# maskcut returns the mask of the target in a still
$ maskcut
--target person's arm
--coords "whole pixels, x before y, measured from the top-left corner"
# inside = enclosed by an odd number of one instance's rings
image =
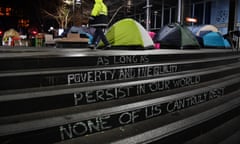
[[[95,4],[91,12],[91,16],[94,17],[96,17],[101,9],[100,5],[99,4]]]

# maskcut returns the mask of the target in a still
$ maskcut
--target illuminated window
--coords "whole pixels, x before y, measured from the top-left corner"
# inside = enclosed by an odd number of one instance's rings
[[[11,16],[11,13],[12,9],[10,8],[6,8],[5,16],[6,15],[7,16]]]
[[[28,20],[24,19],[19,19],[18,22],[18,26],[23,27],[29,27],[29,20],[27,19]]]
[[[0,16],[4,16],[3,8],[1,6],[0,9]]]

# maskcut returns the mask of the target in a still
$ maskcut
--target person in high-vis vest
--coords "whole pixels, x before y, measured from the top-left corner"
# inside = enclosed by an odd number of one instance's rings
[[[104,33],[103,29],[107,27],[108,25],[108,9],[106,5],[104,4],[103,0],[95,0],[95,2],[93,8],[91,12],[91,17],[90,15],[89,22],[90,26],[94,27],[96,29],[93,38],[92,43],[89,47],[93,49],[95,49],[97,46],[99,41],[100,41],[101,39],[105,46],[104,48],[107,49],[111,47],[111,46],[108,41]]]

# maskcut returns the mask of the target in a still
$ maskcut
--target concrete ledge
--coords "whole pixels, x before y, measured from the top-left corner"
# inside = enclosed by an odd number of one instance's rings
[[[69,33],[66,38],[63,38],[55,41],[57,49],[58,48],[80,48],[87,47],[89,40],[88,38],[81,38],[79,34],[71,33]]]

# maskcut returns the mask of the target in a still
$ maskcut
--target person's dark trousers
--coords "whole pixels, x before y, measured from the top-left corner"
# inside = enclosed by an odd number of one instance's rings
[[[96,28],[95,33],[93,39],[93,44],[95,44],[97,40],[98,43],[101,39],[105,45],[105,46],[109,45],[109,43],[107,39],[106,40],[106,36],[105,36],[103,31],[102,28]]]

